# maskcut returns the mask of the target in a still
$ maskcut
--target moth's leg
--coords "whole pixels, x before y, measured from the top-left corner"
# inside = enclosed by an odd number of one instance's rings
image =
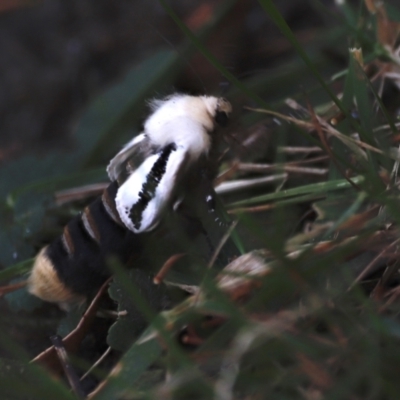
[[[211,246],[210,248],[213,254],[231,226],[232,222],[229,218],[221,201],[214,189],[211,181],[207,181],[203,193],[203,202],[202,212],[200,212],[202,224],[205,231],[206,239]],[[218,266],[226,266],[232,259],[238,255],[237,247],[232,239],[228,239],[221,250],[218,255],[217,262]]]
[[[224,219],[222,213],[218,211],[218,206],[217,204],[218,200],[216,196],[215,190],[211,190],[206,196],[205,200],[208,212],[211,217],[220,228],[228,229],[230,226],[230,222]]]
[[[184,195],[180,200],[175,212],[180,215],[184,222],[186,234],[193,239],[197,237],[201,238],[208,260],[213,255],[230,226],[230,222],[223,205],[219,199],[213,187],[213,179],[209,175],[206,170],[200,170],[186,183]],[[222,266],[226,265],[227,261],[237,253],[235,246],[229,240],[225,245],[218,258],[217,263]]]

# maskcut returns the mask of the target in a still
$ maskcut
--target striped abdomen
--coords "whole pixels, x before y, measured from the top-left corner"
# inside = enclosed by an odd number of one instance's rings
[[[102,195],[93,202],[79,215],[73,218],[65,227],[63,233],[41,251],[37,257],[29,281],[29,291],[44,300],[55,302],[69,302],[82,299],[95,292],[110,275],[107,265],[108,257],[116,256],[124,265],[133,256],[141,251],[141,239],[124,227],[115,208],[115,198],[118,187],[117,183],[113,181],[107,188]]]

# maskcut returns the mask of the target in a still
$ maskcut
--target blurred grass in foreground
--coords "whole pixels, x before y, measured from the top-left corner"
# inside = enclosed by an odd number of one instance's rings
[[[156,314],[142,294],[148,289],[141,277],[132,279],[116,265],[115,272],[124,303],[132,302],[147,322],[143,333],[135,332],[130,345],[114,369],[99,367],[96,373],[102,382],[90,397],[94,399],[265,399],[395,399],[399,398],[400,334],[399,306],[400,278],[398,269],[400,207],[397,175],[400,158],[397,109],[394,105],[399,103],[400,61],[396,44],[400,30],[400,10],[367,0],[354,7],[343,1],[333,12],[317,1],[311,4],[331,22],[320,32],[324,43],[306,48],[301,46],[272,1],[258,0],[263,9],[295,49],[297,55],[283,68],[242,81],[237,80],[207,49],[203,42],[189,31],[164,1],[159,1],[185,33],[189,48],[197,48],[234,85],[227,97],[234,103],[246,102],[249,107],[233,131],[242,139],[270,135],[270,145],[265,154],[227,157],[222,167],[219,191],[231,215],[239,220],[238,231],[247,252],[221,271],[213,274],[203,265],[202,280],[196,280],[191,269],[181,273],[179,285],[190,285],[191,294],[168,310]],[[49,206],[54,190],[102,180],[102,170],[98,170],[111,143],[125,141],[127,126],[137,119],[137,104],[167,81],[166,75],[180,62],[175,54],[158,53],[129,75],[125,82],[98,99],[82,119],[77,134],[81,139],[92,132],[103,132],[97,143],[83,142],[73,175],[66,174],[72,160],[56,163],[59,169],[57,177],[42,174],[55,160],[46,159],[37,168],[37,177],[28,181],[30,185],[9,185],[2,236],[6,254],[7,238],[18,236],[21,242],[21,259],[32,256],[34,245],[28,246],[24,240],[27,231],[43,233],[43,217],[52,231],[77,210],[73,204]],[[9,398],[43,398],[42,387],[51,387],[55,398],[75,398],[65,387],[32,364],[27,365],[17,345],[10,346],[4,334],[0,342],[19,362],[1,359],[0,388]],[[325,46],[348,55],[348,67],[341,71],[332,71],[329,59],[322,54]],[[3,279],[15,277],[26,271],[26,262],[2,271]],[[19,296],[9,297],[10,304],[23,310],[31,300],[20,291]],[[217,29],[233,2],[226,2],[209,29]],[[118,342],[120,333],[115,329],[111,342]],[[386,96],[385,90],[389,84],[396,89]],[[160,67],[151,75],[148,65]],[[13,264],[10,253],[4,264]],[[101,122],[95,115],[102,115],[106,120]],[[113,104],[119,92],[120,103]],[[30,385],[37,390],[27,392]]]

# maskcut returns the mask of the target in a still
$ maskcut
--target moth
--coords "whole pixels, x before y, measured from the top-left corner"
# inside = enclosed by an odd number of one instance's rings
[[[98,289],[110,275],[107,265],[109,255],[116,255],[124,264],[141,252],[145,240],[161,226],[167,215],[178,213],[188,226],[197,231],[203,231],[201,219],[207,209],[207,218],[215,212],[215,194],[211,184],[217,173],[217,164],[215,154],[219,136],[216,129],[227,124],[232,107],[226,99],[210,96],[193,96],[182,94],[175,94],[160,100],[155,100],[150,103],[151,112],[144,124],[143,132],[132,139],[109,163],[107,170],[111,182],[102,195],[89,205],[66,225],[62,234],[41,250],[36,258],[28,282],[28,290],[37,297],[50,302],[64,303],[79,302]]]

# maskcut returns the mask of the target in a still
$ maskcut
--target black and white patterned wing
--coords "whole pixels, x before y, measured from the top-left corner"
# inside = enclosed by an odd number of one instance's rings
[[[188,156],[187,150],[172,143],[166,146],[159,152],[146,158],[144,162],[138,167],[120,187],[117,193],[116,200],[116,207],[122,221],[127,228],[135,233],[139,233],[148,231],[156,227],[167,208],[171,205],[185,167],[185,162]]]

